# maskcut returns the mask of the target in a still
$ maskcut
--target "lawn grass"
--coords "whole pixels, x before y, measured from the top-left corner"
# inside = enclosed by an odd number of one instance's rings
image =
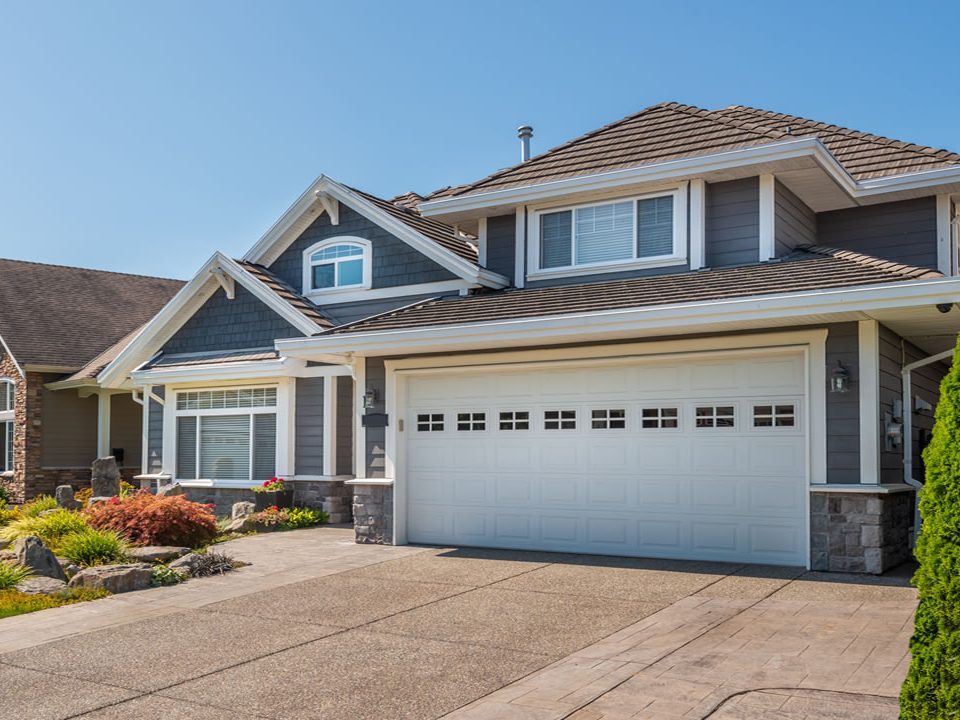
[[[0,619],[13,616],[75,603],[98,599],[109,595],[105,590],[81,589],[70,589],[63,592],[50,595],[31,595],[12,590],[0,591]]]

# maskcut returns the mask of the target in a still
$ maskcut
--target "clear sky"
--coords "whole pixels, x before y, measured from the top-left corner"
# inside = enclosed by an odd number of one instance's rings
[[[0,0],[0,256],[186,278],[217,248],[239,257],[321,172],[385,197],[474,180],[518,160],[517,125],[535,126],[534,153],[660,101],[673,100],[709,108],[745,104],[819,119],[923,144],[960,150],[960,86],[957,79],[960,2],[806,2],[485,2],[336,2],[169,0],[161,2]]]

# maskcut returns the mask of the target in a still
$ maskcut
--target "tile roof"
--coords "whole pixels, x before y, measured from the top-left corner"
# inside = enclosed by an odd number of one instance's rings
[[[943,277],[940,273],[924,268],[908,266],[848,251],[812,246],[797,250],[778,261],[735,267],[544,288],[515,289],[463,297],[435,298],[395,311],[329,330],[323,334],[339,334],[384,331],[585,313],[683,303],[719,301],[726,299],[878,284],[907,280]]]
[[[237,260],[238,264],[246,271],[272,291],[282,300],[305,317],[323,328],[330,328],[334,326],[333,322],[325,316],[311,303],[297,292],[289,285],[261,265],[242,260]]]
[[[170,300],[183,285],[184,281],[6,259],[0,259],[0,335],[21,365],[43,365],[79,369],[143,325]]]
[[[376,197],[358,189],[351,187],[349,189],[415,230],[460,257],[474,264],[478,264],[478,252],[475,246],[456,235],[452,226],[434,219],[421,216],[417,211],[409,207]]]
[[[673,102],[656,105],[590,132],[532,158],[526,162],[506,168],[469,185],[443,189],[429,196],[428,200],[479,193],[625,169],[665,161],[760,145],[795,137],[819,137],[847,171],[857,180],[960,165],[960,154],[916,145],[797,117],[737,105],[713,111]]]

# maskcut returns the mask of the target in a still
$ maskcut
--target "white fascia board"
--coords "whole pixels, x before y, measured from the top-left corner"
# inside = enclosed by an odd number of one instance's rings
[[[648,164],[638,167],[523,186],[442,199],[420,203],[420,213],[426,217],[479,211],[491,206],[530,203],[564,194],[596,191],[641,183],[663,181],[751,165],[812,156],[827,174],[854,199],[902,191],[960,183],[960,166],[857,181],[848,173],[819,139],[808,137],[769,143],[707,155]]]
[[[204,264],[193,278],[151,319],[121,352],[97,375],[97,382],[103,387],[120,387],[130,372],[153,356],[160,348],[213,294],[220,284],[210,272],[219,268],[242,285],[256,297],[306,335],[317,333],[324,329],[292,308],[234,261],[217,251]]]
[[[846,314],[891,308],[904,308],[955,302],[960,298],[960,278],[938,278],[888,284],[688,303],[544,317],[366,333],[337,334],[277,341],[276,346],[283,356],[312,358],[319,354],[353,354],[357,356],[378,356],[404,352],[430,352],[499,346],[522,346],[609,338],[623,333],[681,331],[727,324],[793,319],[830,314]]]
[[[202,365],[160,367],[133,371],[131,377],[136,385],[165,385],[171,383],[183,383],[210,382],[271,378],[323,377],[350,376],[350,368],[343,365],[319,366],[307,366],[304,360],[290,358],[230,363],[213,363]]]
[[[11,351],[5,340],[0,335],[0,345],[5,353],[11,360],[14,364],[18,371],[21,377],[25,377],[25,372],[23,368],[17,360]]]
[[[243,258],[245,261],[268,265],[276,259],[305,227],[302,222],[305,215],[311,212],[310,223],[320,214],[316,207],[322,207],[318,196],[325,195],[343,203],[393,235],[463,279],[497,289],[506,287],[510,284],[507,278],[467,261],[416,231],[412,227],[393,217],[348,188],[325,176],[321,176],[300,197]]]

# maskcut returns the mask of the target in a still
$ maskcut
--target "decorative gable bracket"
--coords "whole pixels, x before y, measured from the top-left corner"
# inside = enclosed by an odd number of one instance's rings
[[[220,267],[216,267],[210,270],[210,274],[215,278],[225,293],[227,298],[230,300],[235,300],[235,281],[233,277],[229,275]]]
[[[335,226],[339,225],[339,201],[324,191],[318,190],[315,194],[319,203],[323,209],[328,214],[331,225]]]

